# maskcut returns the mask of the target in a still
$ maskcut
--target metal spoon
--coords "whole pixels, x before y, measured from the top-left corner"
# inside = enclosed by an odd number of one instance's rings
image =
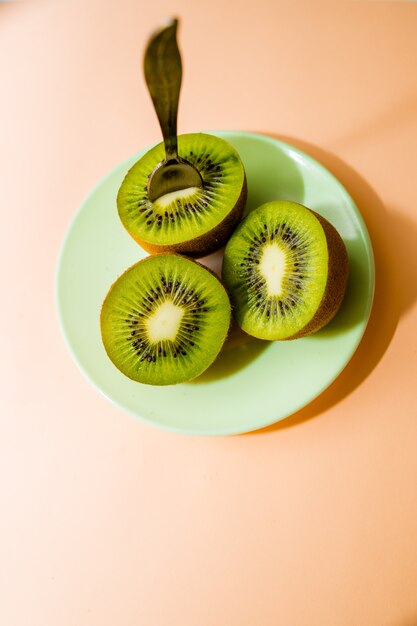
[[[149,199],[153,201],[165,194],[190,187],[202,187],[203,183],[200,174],[196,168],[178,155],[177,130],[177,115],[182,73],[181,58],[176,39],[178,20],[174,19],[151,37],[145,52],[144,67],[145,78],[161,128],[165,147],[165,159],[157,165],[151,174],[148,181],[148,191]]]

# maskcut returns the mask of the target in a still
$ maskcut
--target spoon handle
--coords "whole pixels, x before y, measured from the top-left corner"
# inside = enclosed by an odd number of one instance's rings
[[[181,58],[176,39],[178,20],[174,19],[152,36],[147,46],[144,61],[144,71],[146,83],[159,121],[164,141],[166,157],[166,161],[178,161],[177,136],[177,116],[182,73]]]

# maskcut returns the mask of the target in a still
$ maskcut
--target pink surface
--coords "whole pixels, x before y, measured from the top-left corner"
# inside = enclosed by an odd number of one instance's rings
[[[52,2],[0,4],[1,122],[1,180],[3,224],[0,249],[2,267],[0,592],[0,624],[7,626],[277,626],[414,626],[417,622],[417,533],[416,286],[417,4],[396,2],[346,3],[237,2],[138,2],[133,0]],[[123,158],[159,138],[159,131],[141,76],[140,59],[146,37],[173,9],[182,17],[181,42],[185,67],[179,126],[182,132],[209,129],[240,129],[271,133],[300,146],[335,173],[358,202],[374,243],[378,283],[372,320],[358,352],[338,380],[310,406],[278,425],[252,435],[210,439],[185,437],[155,430],[115,409],[85,381],[68,354],[59,331],[54,306],[54,274],[59,247],[75,210],[95,182]]]

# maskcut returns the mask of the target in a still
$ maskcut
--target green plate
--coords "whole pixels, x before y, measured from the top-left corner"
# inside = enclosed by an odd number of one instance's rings
[[[133,382],[118,371],[107,357],[101,341],[99,319],[101,304],[111,284],[128,267],[146,255],[121,226],[116,209],[116,193],[127,170],[145,151],[135,155],[115,168],[95,187],[79,209],[67,233],[60,256],[57,275],[57,303],[62,329],[68,345],[79,367],[93,384],[118,407],[150,424],[178,432],[203,435],[221,435],[241,433],[261,428],[284,418],[302,408],[329,386],[350,360],[364,333],[371,309],[374,289],[374,267],[372,247],[364,222],[351,197],[335,177],[316,161],[292,146],[265,136],[240,132],[217,132],[238,150],[246,168],[249,190],[247,211],[272,199],[288,199],[302,203],[326,217],[338,230],[347,245],[350,264],[348,291],[341,309],[332,322],[317,334],[296,341],[268,343],[233,332],[218,360],[195,382],[167,387],[152,387]],[[204,260],[212,267],[219,264],[218,254]]]

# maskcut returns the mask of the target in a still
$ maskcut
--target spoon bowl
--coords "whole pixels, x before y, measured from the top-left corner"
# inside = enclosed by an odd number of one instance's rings
[[[157,165],[150,175],[148,182],[148,195],[151,202],[153,202],[162,196],[169,193],[188,188],[202,187],[202,181],[199,173],[194,166],[185,160],[179,158],[178,161],[163,161]]]

